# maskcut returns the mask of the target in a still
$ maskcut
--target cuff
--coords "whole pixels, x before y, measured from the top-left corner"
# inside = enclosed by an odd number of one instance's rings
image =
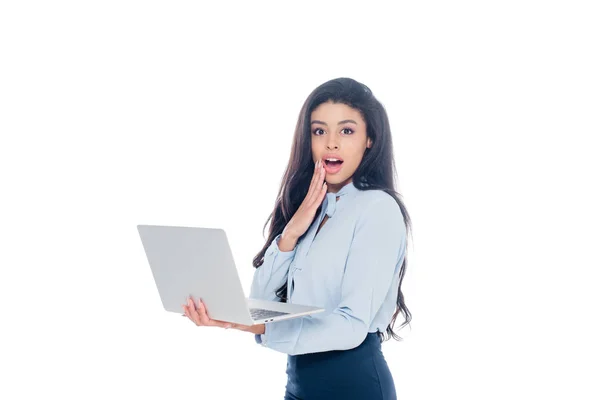
[[[278,246],[278,244],[281,238],[282,234],[278,234],[273,240],[268,248],[266,252],[266,254],[270,255],[274,254],[284,256],[283,258],[291,258],[295,253],[298,246],[297,242],[296,245],[293,250],[287,251],[281,251]]]

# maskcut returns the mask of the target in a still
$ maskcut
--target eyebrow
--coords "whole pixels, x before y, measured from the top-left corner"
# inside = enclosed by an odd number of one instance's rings
[[[337,124],[340,125],[347,123],[352,123],[356,125],[358,125],[356,121],[349,119],[338,122],[340,123]],[[324,122],[319,120],[314,120],[311,122],[311,126],[313,124],[321,124],[326,126],[328,125]]]

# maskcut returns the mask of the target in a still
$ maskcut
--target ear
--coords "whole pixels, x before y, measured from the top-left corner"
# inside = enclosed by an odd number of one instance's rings
[[[372,147],[372,143],[371,138],[368,138],[367,144],[367,148],[371,148]]]

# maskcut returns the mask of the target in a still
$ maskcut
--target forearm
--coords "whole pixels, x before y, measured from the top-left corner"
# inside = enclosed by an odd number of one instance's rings
[[[264,334],[266,329],[265,326],[265,324],[259,324],[251,327],[248,331],[256,335],[257,334]]]
[[[288,269],[288,265],[282,265],[277,268],[274,268],[270,265],[263,265],[256,269],[254,272],[249,298],[270,301],[277,301],[276,291],[287,281]]]
[[[247,332],[249,332],[255,335],[260,335],[265,333],[265,324],[251,325],[253,326],[243,325],[233,324],[232,328]]]
[[[284,231],[282,234],[278,244],[279,249],[283,252],[287,252],[291,251],[295,248],[297,244],[298,238],[293,235],[288,233]]]
[[[292,236],[285,236],[282,234],[275,238],[267,250],[264,257],[263,264],[255,270],[252,283],[249,297],[252,298],[271,301],[279,301],[275,293],[280,287],[286,283],[289,266],[293,259],[297,242]],[[291,246],[291,250],[285,251],[280,249],[280,245],[287,249]]]
[[[356,347],[367,336],[368,328],[365,322],[348,314],[346,310],[337,309],[332,313],[326,316],[308,316],[272,323],[265,327],[265,334],[262,334],[261,340],[263,345],[279,352],[295,355],[333,350],[346,350]]]

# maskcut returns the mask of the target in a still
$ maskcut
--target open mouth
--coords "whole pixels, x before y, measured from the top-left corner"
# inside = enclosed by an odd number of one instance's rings
[[[342,160],[333,158],[326,158],[322,161],[324,161],[324,167],[325,171],[328,175],[332,175],[336,174],[341,171],[343,162]]]
[[[342,164],[344,162],[340,160],[325,160],[325,165],[329,166],[336,167]]]

